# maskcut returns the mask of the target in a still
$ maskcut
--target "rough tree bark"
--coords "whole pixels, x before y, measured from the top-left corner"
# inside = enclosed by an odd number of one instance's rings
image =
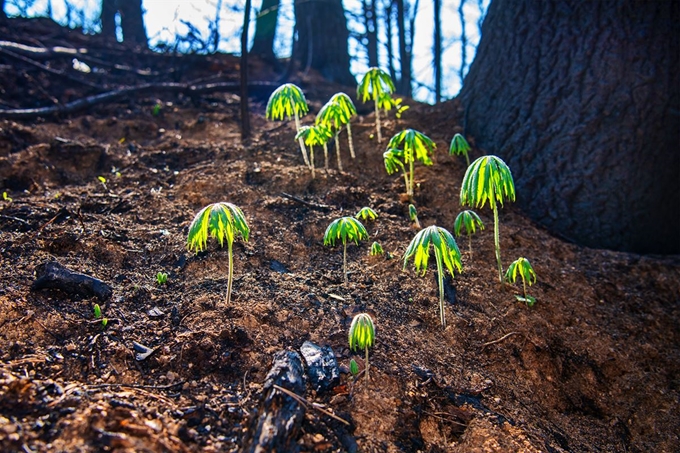
[[[441,0],[433,0],[434,18],[434,34],[433,55],[434,77],[435,85],[434,89],[435,95],[435,103],[441,102],[442,86],[442,43],[441,4]]]
[[[273,63],[277,62],[274,52],[274,42],[278,17],[279,7],[279,0],[263,0],[262,5],[256,20],[256,28],[252,47],[250,53],[266,61]]]
[[[115,17],[118,11],[117,4],[117,0],[102,0],[102,10],[100,16],[102,30],[101,32],[102,36],[112,40],[116,40],[116,28]]]
[[[348,42],[349,34],[342,4],[342,0],[295,0],[295,13],[299,44],[297,58],[303,68],[310,67],[316,70],[327,80],[348,85],[355,85],[356,81],[350,72],[350,59],[348,49]]]
[[[376,4],[377,0],[362,0],[363,16],[365,31],[366,46],[368,59],[368,67],[379,67],[378,50],[378,23],[376,11]]]
[[[412,85],[411,70],[412,66],[411,61],[411,53],[406,40],[406,24],[404,0],[396,0],[398,34],[399,42],[400,72],[400,79],[397,85],[397,91],[405,96],[412,97]]]
[[[143,17],[142,0],[118,0],[118,6],[121,16],[121,25],[124,43],[133,43],[144,48],[148,48],[148,40],[145,29]]]
[[[679,148],[680,114],[680,53],[678,49],[679,2],[620,0],[597,2],[574,0],[550,1],[520,0],[493,0],[484,21],[482,39],[460,95],[465,111],[467,133],[475,137],[479,148],[505,159],[514,174],[517,190],[517,201],[532,218],[552,231],[586,246],[644,253],[680,253],[680,155]]]

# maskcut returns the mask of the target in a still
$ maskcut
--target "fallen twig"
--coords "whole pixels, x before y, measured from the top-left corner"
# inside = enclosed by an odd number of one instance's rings
[[[314,209],[326,211],[331,209],[331,206],[310,202],[284,192],[280,192],[282,196],[291,200],[305,205]]]
[[[284,393],[294,399],[299,403],[307,407],[311,407],[336,420],[348,426],[350,426],[349,422],[322,408],[319,404],[310,402],[304,398],[284,388],[274,384],[272,387]]]
[[[483,344],[483,347],[486,347],[495,344],[499,343],[511,336],[518,334],[520,332],[511,332],[496,340],[488,342]]]

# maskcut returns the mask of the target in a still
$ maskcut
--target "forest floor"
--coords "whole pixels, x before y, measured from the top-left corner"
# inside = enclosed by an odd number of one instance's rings
[[[472,254],[466,237],[459,238],[464,270],[446,283],[446,330],[440,326],[434,262],[424,277],[403,266],[402,254],[417,231],[409,218],[402,177],[386,175],[382,159],[385,144],[374,139],[374,115],[364,110],[352,124],[357,159],[350,159],[344,131],[341,137],[344,171],[338,172],[334,155],[326,173],[318,149],[316,177],[303,165],[292,124],[264,120],[266,97],[251,98],[253,137],[243,144],[239,130],[239,98],[232,94],[216,93],[198,96],[163,94],[155,116],[156,97],[124,99],[67,116],[0,121],[0,190],[8,195],[0,203],[0,451],[178,451],[196,452],[239,451],[258,407],[275,351],[298,351],[305,340],[332,348],[342,372],[339,384],[326,393],[308,388],[305,398],[350,423],[346,425],[308,406],[296,444],[301,451],[427,452],[675,452],[680,444],[680,256],[645,256],[579,247],[547,233],[507,202],[500,212],[501,247],[504,266],[522,255],[530,260],[539,279],[528,291],[538,300],[532,308],[514,300],[522,286],[499,284],[494,254],[493,217],[488,207],[478,211],[487,228],[472,236]],[[413,202],[424,227],[435,224],[453,231],[465,161],[447,154],[449,139],[462,129],[456,100],[432,107],[407,101],[411,106],[399,121],[391,117],[383,124],[385,138],[407,127],[421,130],[438,144],[433,167],[416,166],[417,188]],[[248,242],[237,239],[234,246],[234,291],[230,305],[225,304],[228,253],[211,240],[207,251],[196,255],[186,251],[187,227],[200,208],[217,201],[229,201],[243,209],[252,233]],[[78,297],[58,289],[33,289],[36,268],[50,260],[103,281],[114,290],[110,298]],[[380,216],[366,225],[371,239],[348,247],[349,282],[344,284],[341,248],[322,245],[326,225],[339,216],[352,215],[366,205]],[[348,349],[347,334],[353,315],[369,312],[377,324],[376,344],[370,351],[370,382],[353,379],[347,370],[353,357],[363,369],[363,354]],[[313,112],[302,120],[307,124],[336,88],[310,75],[296,79],[307,95]],[[4,77],[3,92],[8,100],[37,95],[30,80],[13,66],[13,77]],[[43,91],[71,83],[46,75]],[[368,256],[371,242],[378,241],[387,253],[382,257]],[[92,315],[95,302],[110,321],[105,328]],[[149,356],[138,357],[134,342],[154,350]],[[157,272],[168,273],[167,284],[156,283]]]

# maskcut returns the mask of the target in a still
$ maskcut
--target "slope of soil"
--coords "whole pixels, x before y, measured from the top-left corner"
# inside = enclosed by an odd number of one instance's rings
[[[472,237],[472,255],[463,236],[459,240],[465,270],[446,283],[446,330],[440,325],[435,265],[421,278],[400,259],[416,231],[409,220],[402,177],[386,175],[381,157],[385,146],[373,138],[373,114],[361,115],[353,124],[356,159],[350,160],[344,133],[341,140],[345,172],[337,172],[333,154],[329,173],[319,169],[312,180],[293,139],[295,126],[265,121],[263,99],[253,99],[253,139],[242,144],[238,127],[238,98],[226,93],[193,98],[166,95],[160,115],[151,114],[155,99],[140,99],[102,106],[69,117],[0,123],[0,186],[10,199],[0,201],[0,451],[239,451],[257,404],[274,352],[299,349],[305,340],[332,347],[343,372],[340,384],[327,394],[307,390],[306,398],[350,422],[349,427],[309,407],[297,443],[301,451],[474,452],[674,452],[680,443],[679,386],[680,259],[592,250],[564,242],[532,224],[510,202],[500,211],[503,264],[523,255],[531,261],[539,279],[529,290],[538,302],[530,308],[514,300],[522,287],[498,284],[493,247],[493,218],[487,207],[478,211],[487,228]],[[385,137],[411,126],[429,135],[438,145],[433,167],[417,166],[415,200],[421,223],[453,229],[465,161],[447,155],[448,141],[460,128],[456,101],[436,107],[413,104],[401,120],[387,120]],[[186,252],[187,228],[197,210],[215,201],[229,201],[244,209],[252,238],[234,245],[235,282],[232,302],[226,306],[227,254],[214,241],[198,256]],[[36,266],[53,259],[75,271],[101,279],[113,288],[113,296],[105,301],[32,288]],[[324,228],[336,217],[355,214],[364,205],[377,210],[379,219],[365,223],[371,240],[348,246],[349,284],[343,282],[341,249],[323,246]],[[363,367],[363,354],[348,351],[347,332],[354,313],[370,312],[377,324],[377,343],[370,351],[371,382],[354,381],[347,371],[351,357]],[[315,112],[328,97],[317,90],[320,79],[301,80]],[[106,328],[93,319],[93,305],[98,302],[109,322]],[[372,257],[367,254],[372,241],[380,241],[388,256]],[[146,359],[137,361],[134,341],[154,350]],[[157,272],[168,273],[167,285],[156,283]]]

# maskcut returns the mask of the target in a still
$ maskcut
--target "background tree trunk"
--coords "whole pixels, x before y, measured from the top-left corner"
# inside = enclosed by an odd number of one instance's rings
[[[0,0],[0,20],[3,20],[7,18],[5,11],[5,0]]]
[[[102,31],[101,32],[102,36],[116,41],[116,28],[115,17],[118,11],[117,4],[117,0],[102,0],[102,9],[100,18],[101,22]]]
[[[400,79],[397,88],[398,92],[409,97],[412,97],[411,60],[411,55],[406,40],[406,25],[404,0],[396,0],[397,10],[397,21],[399,41],[400,71]]]
[[[531,218],[554,232],[587,246],[645,253],[680,253],[680,159],[678,132],[680,128],[680,70],[678,44],[679,2],[619,0],[606,2],[510,0],[493,0],[489,8],[476,58],[471,67],[460,95],[466,114],[466,133],[473,135],[483,152],[497,154],[509,164],[515,178],[518,202]]]
[[[250,53],[257,56],[262,59],[269,62],[277,62],[274,52],[274,44],[279,8],[279,0],[263,0],[261,8],[256,21],[256,28],[252,47]]]
[[[349,34],[342,4],[342,0],[295,0],[295,13],[299,47],[298,60],[303,67],[310,67],[316,70],[327,80],[347,85],[356,85],[356,81],[349,70],[350,60],[348,49],[348,42]]]
[[[121,16],[121,26],[123,34],[123,41],[127,43],[132,43],[146,48],[149,46],[143,19],[142,0],[124,0],[117,2]]]
[[[378,52],[378,23],[375,3],[379,0],[363,0],[362,4],[364,16],[365,35],[368,60],[368,67],[379,67]]]
[[[441,12],[441,0],[433,0],[434,16],[434,25],[433,23],[434,31],[433,59],[434,73],[434,85],[435,103],[439,103],[441,101],[442,87],[442,45]]]

